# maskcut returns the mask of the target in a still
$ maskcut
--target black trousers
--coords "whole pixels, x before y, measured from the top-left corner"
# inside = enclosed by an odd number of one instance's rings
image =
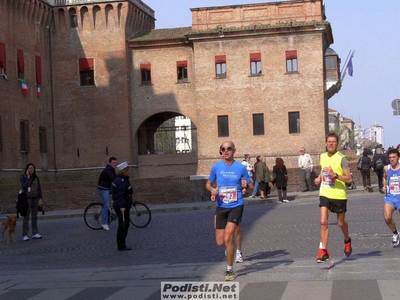
[[[383,170],[378,170],[374,171],[376,172],[378,179],[378,185],[380,190],[382,189],[383,185],[383,172],[384,174]]]
[[[123,214],[120,208],[113,207],[118,217],[118,221],[117,240],[117,244],[118,250],[120,250],[126,247],[126,238],[128,233],[128,229],[130,224],[129,214],[130,210],[126,208],[124,213]]]

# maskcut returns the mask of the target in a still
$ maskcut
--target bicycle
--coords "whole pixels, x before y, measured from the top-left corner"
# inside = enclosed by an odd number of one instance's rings
[[[133,201],[131,206],[130,213],[130,223],[134,226],[138,228],[146,228],[151,221],[151,212],[148,206],[143,203],[137,201]],[[102,215],[103,203],[102,203],[96,201],[91,203],[85,208],[84,215],[84,220],[87,226],[92,229],[97,230],[102,229]],[[111,224],[111,222],[117,219],[117,216],[112,206],[110,204],[109,210],[108,223]]]

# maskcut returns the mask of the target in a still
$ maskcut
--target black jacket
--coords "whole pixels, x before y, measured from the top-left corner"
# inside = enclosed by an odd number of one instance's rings
[[[285,178],[285,175],[287,175],[287,170],[285,165],[281,168],[275,165],[272,172],[275,174],[275,183],[276,187],[285,187],[287,186],[287,182]]]
[[[129,177],[117,177],[114,182],[113,182],[111,191],[112,193],[113,203],[113,207],[116,208],[123,208],[130,209],[130,207],[132,203],[132,197],[133,189],[129,181]]]
[[[98,188],[101,189],[111,189],[112,184],[115,179],[116,179],[116,175],[115,170],[111,165],[107,164],[108,165],[104,168],[99,177],[98,184]]]
[[[370,157],[366,156],[362,156],[360,159],[362,163],[360,171],[361,170],[369,170],[372,166],[372,162]]]

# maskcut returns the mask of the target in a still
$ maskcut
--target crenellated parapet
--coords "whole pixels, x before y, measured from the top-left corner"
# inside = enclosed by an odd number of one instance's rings
[[[11,2],[2,1],[0,5],[0,13],[2,21],[6,22],[11,21],[17,21],[24,24],[28,24],[32,29],[33,27],[37,30],[46,29],[46,27],[50,26],[52,17],[52,10],[51,6],[44,2],[40,0],[15,0]]]
[[[58,32],[67,30],[74,28],[80,31],[120,30],[124,29],[129,37],[132,31],[154,28],[154,11],[140,1],[135,0],[125,1],[94,1],[72,0],[56,0],[52,1],[46,0],[53,4],[55,30]]]
[[[147,14],[151,17],[154,18],[154,10],[150,8],[150,7],[140,0],[130,0],[126,1],[116,0],[106,0],[108,1],[100,0],[43,0],[43,2],[45,2],[50,5],[54,7],[63,6],[72,6],[85,5],[89,5],[98,3],[105,3],[103,2],[111,3],[115,2],[116,3],[129,2]]]

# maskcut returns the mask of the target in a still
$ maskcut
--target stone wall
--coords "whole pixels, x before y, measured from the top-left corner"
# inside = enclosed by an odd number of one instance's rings
[[[134,192],[134,198],[140,201],[150,204],[161,204],[191,202],[209,201],[211,195],[205,188],[206,179],[194,180],[190,180],[188,176],[182,176],[180,177],[157,178],[141,179],[133,179],[131,183],[137,187]],[[73,182],[46,182],[42,183],[44,203],[46,211],[57,210],[78,209],[82,209],[82,213],[87,204],[95,200],[100,200],[97,192],[96,181],[79,181]],[[0,188],[0,202],[4,205],[6,213],[15,212],[15,201],[19,189],[19,185],[2,185]],[[299,169],[288,169],[289,181],[288,192],[298,192],[301,190]],[[351,168],[357,187],[362,190],[362,181],[360,172],[356,168],[356,163],[352,163]],[[374,172],[371,172],[371,180],[373,184],[377,184],[377,178]],[[276,189],[272,187],[272,194],[276,194]],[[317,167],[315,172],[320,173]]]

